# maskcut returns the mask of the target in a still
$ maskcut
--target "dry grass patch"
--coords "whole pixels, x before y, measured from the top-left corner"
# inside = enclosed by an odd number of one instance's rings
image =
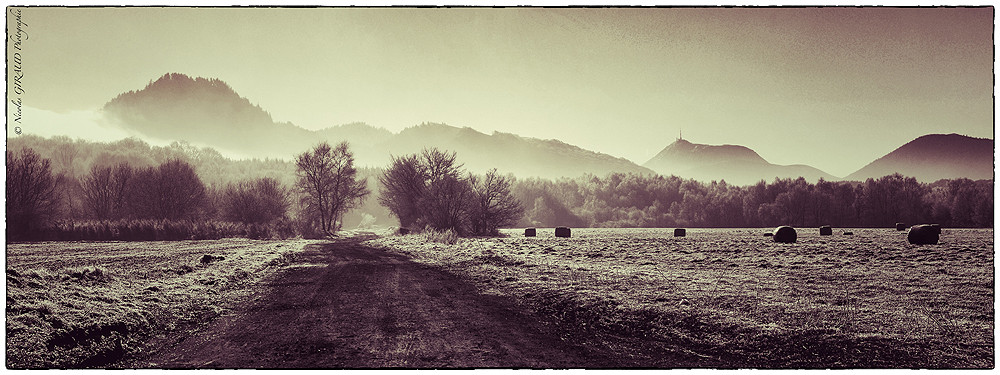
[[[192,328],[218,315],[252,290],[252,285],[284,264],[310,241],[264,241],[229,239],[209,241],[158,242],[35,243],[7,245],[7,339],[6,364],[8,368],[71,368],[112,366],[126,356],[140,352],[146,339],[167,332]],[[212,261],[203,262],[207,254],[213,257]]]
[[[636,366],[667,367],[846,368],[989,368],[993,366],[993,230],[946,230],[940,245],[918,246],[906,244],[905,235],[891,230],[853,229],[854,236],[820,236],[816,233],[803,233],[796,244],[778,244],[758,235],[761,229],[729,230],[689,230],[687,237],[674,238],[667,230],[581,229],[569,239],[519,237],[519,230],[506,238],[461,239],[454,245],[429,243],[416,236],[387,237],[370,243],[409,255],[416,261],[448,269],[477,283],[485,292],[521,297],[538,311],[551,316],[575,339],[611,347],[634,360]]]

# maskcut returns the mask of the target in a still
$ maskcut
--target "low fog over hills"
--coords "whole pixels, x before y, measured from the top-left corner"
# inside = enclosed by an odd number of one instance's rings
[[[267,112],[239,95],[222,81],[171,73],[163,76],[140,90],[125,93],[108,102],[103,110],[121,126],[155,138],[181,140],[210,146],[246,156],[288,158],[323,140],[334,142],[348,141],[355,153],[357,164],[364,166],[383,166],[389,163],[390,157],[419,152],[427,146],[458,152],[459,159],[472,172],[483,172],[491,168],[520,176],[555,177],[572,177],[587,173],[602,175],[613,172],[626,172],[648,174],[653,172],[625,159],[590,151],[555,140],[541,140],[502,133],[484,134],[470,128],[460,128],[442,124],[427,123],[405,129],[397,134],[361,123],[354,123],[313,131],[307,130],[290,123],[275,123]]]

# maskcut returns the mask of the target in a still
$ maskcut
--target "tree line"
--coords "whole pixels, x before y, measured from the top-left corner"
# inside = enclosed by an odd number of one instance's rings
[[[213,238],[230,235],[252,237],[323,236],[357,223],[451,232],[460,235],[496,235],[500,228],[512,226],[639,227],[747,227],[792,226],[888,227],[897,222],[914,223],[935,222],[947,227],[993,227],[993,181],[960,179],[921,183],[910,177],[894,175],[859,182],[808,182],[803,179],[778,179],[747,186],[734,186],[721,182],[704,183],[677,177],[615,173],[602,177],[587,175],[572,179],[518,179],[492,170],[480,176],[464,170],[455,153],[431,149],[416,154],[393,157],[385,169],[357,168],[348,145],[322,143],[288,161],[275,160],[231,160],[212,150],[176,142],[166,147],[154,147],[133,138],[111,143],[93,143],[61,137],[49,139],[27,136],[10,140],[7,155],[7,197],[8,239],[38,238],[43,229],[73,232],[64,237],[46,236],[52,239],[110,239],[128,233],[131,239]]]
[[[145,240],[200,239],[240,236],[253,238],[286,237],[296,233],[304,237],[320,237],[330,235],[343,228],[345,215],[364,204],[372,191],[367,177],[360,176],[348,144],[343,142],[334,147],[325,142],[295,157],[294,182],[291,189],[274,177],[249,178],[230,182],[222,186],[207,187],[190,162],[181,158],[171,158],[153,166],[134,166],[125,160],[113,165],[93,163],[88,173],[75,177],[73,172],[53,173],[52,160],[42,157],[30,147],[7,151],[7,196],[8,240]],[[393,163],[376,180],[389,188],[381,189],[378,201],[398,216],[404,225],[420,231],[425,228],[458,234],[496,235],[499,227],[514,224],[523,211],[510,192],[510,179],[492,171],[483,176],[466,173],[454,154],[431,149],[422,154],[393,159]],[[56,149],[54,159],[67,155],[66,147]],[[374,216],[366,213],[369,222],[375,222]]]
[[[210,148],[198,148],[184,142],[174,142],[166,146],[154,146],[135,138],[103,143],[58,136],[47,138],[29,135],[8,139],[8,150],[16,152],[30,148],[43,158],[50,160],[50,169],[56,184],[56,192],[59,199],[55,214],[56,221],[61,223],[74,222],[78,223],[96,219],[85,203],[82,183],[94,166],[113,168],[120,164],[126,164],[135,169],[155,167],[172,160],[182,161],[190,165],[197,173],[205,188],[206,201],[202,206],[202,212],[195,216],[200,220],[227,220],[221,209],[227,188],[231,184],[269,178],[292,193],[288,214],[289,218],[298,217],[300,206],[295,189],[297,180],[295,160],[271,159],[231,159]],[[362,224],[389,222],[392,214],[373,199],[364,199],[360,206],[342,216],[342,225],[352,227]],[[366,181],[368,190],[377,191],[380,168],[360,167],[356,169],[358,180]]]
[[[525,204],[526,214],[517,225],[548,227],[562,225],[593,227],[765,227],[788,225],[807,227],[825,225],[844,227],[891,227],[897,222],[910,223],[937,223],[947,227],[993,227],[993,180],[945,179],[930,184],[897,174],[859,182],[834,182],[821,180],[812,184],[803,179],[777,179],[769,183],[764,181],[748,186],[735,186],[720,182],[704,183],[672,176],[654,176],[616,173],[605,177],[589,176],[561,180],[529,179],[517,181],[513,188],[514,195]]]
[[[78,178],[52,173],[52,162],[30,148],[23,148],[18,152],[7,150],[6,212],[9,225],[6,234],[8,240],[57,239],[108,239],[141,240],[201,238],[239,235],[256,238],[271,237],[270,232],[285,237],[294,232],[306,237],[329,235],[341,227],[343,213],[357,205],[368,193],[365,179],[359,179],[346,142],[334,148],[325,142],[296,157],[296,189],[290,189],[273,177],[262,177],[231,182],[219,189],[208,189],[191,164],[181,159],[171,159],[154,166],[138,167],[122,162],[112,166],[93,164],[88,173]],[[74,212],[73,199],[79,199],[81,213]],[[78,226],[77,219],[96,221]],[[235,227],[212,221],[245,224]]]

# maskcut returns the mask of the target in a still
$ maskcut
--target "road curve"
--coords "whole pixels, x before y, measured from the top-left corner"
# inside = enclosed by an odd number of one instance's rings
[[[403,256],[363,245],[360,239],[346,239],[307,247],[289,268],[267,282],[268,291],[262,297],[239,306],[233,313],[220,317],[197,332],[152,351],[134,367],[171,368],[573,368],[618,367],[614,357],[585,346],[561,340],[553,327],[512,298],[480,294],[475,286],[450,273],[415,263]]]

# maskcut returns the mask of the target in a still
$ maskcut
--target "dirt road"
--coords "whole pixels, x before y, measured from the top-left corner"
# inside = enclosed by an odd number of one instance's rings
[[[412,368],[516,367],[520,368],[613,367],[618,364],[611,357],[587,346],[561,340],[552,325],[522,306],[514,299],[480,294],[473,285],[449,273],[412,262],[404,257],[362,245],[358,238],[311,246],[297,256],[295,263],[271,280],[265,292],[186,338],[179,337],[150,351],[148,357],[136,361],[134,367],[181,368]]]

